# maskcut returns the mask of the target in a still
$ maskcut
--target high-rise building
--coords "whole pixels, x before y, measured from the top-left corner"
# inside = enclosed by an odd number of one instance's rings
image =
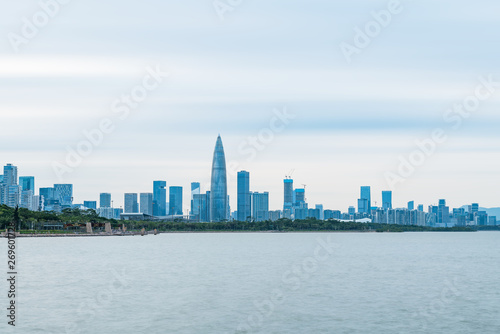
[[[20,197],[20,190],[17,184],[18,184],[17,167],[11,164],[7,164],[4,168],[4,171],[2,177],[2,181],[0,184],[0,204],[4,204],[13,207],[19,205]],[[14,188],[17,187],[17,190]]]
[[[392,209],[392,191],[382,191],[382,204],[383,202],[382,208],[386,210],[391,209]]]
[[[30,190],[33,192],[33,196],[35,192],[35,178],[32,176],[22,176],[20,177],[19,178],[19,184],[21,188],[21,191],[26,191]]]
[[[325,219],[324,216],[324,208],[322,204],[317,204],[315,207],[316,210],[319,210],[319,218],[320,220],[324,220]]]
[[[124,213],[138,213],[138,197],[137,193],[125,193],[124,198]]]
[[[23,176],[19,178],[20,203],[21,207],[31,210],[33,210],[36,206],[34,202],[35,188],[35,181],[34,183],[35,178],[32,176]]]
[[[33,191],[31,190],[21,190],[20,197],[20,207],[32,210],[34,205],[33,201],[34,199]],[[19,189],[22,189],[20,185]]]
[[[227,182],[226,163],[223,145],[219,134],[216,144],[213,157],[212,173],[211,178],[210,210],[210,219],[214,222],[224,221],[228,219],[227,214],[228,209],[227,194]]]
[[[287,210],[292,211],[294,202],[293,197],[294,199],[293,186],[293,179],[289,178],[285,178],[283,182],[284,182],[284,204],[283,208],[284,212]]]
[[[54,188],[39,188],[39,195],[42,196],[43,196],[42,203],[43,201],[44,206],[47,205],[48,202],[54,200]]]
[[[359,199],[358,200],[358,213],[364,214],[369,212],[369,203],[367,199],[363,198]]]
[[[194,204],[195,206],[194,200],[194,196],[197,195],[201,194],[201,186],[199,182],[192,182],[191,185],[191,207],[190,214],[193,215],[194,213]]]
[[[110,208],[111,206],[111,194],[109,193],[101,193],[100,196],[100,208]]]
[[[59,201],[59,204],[63,207],[68,207],[72,205],[73,203],[73,185],[71,184],[54,184],[54,198]]]
[[[153,215],[153,194],[151,193],[141,193],[140,196],[140,213],[146,214],[149,215]]]
[[[20,188],[18,185],[9,185],[11,186],[6,186],[7,192],[6,202],[5,204],[10,207],[15,207],[20,205],[20,201],[21,197]]]
[[[253,192],[252,196],[253,198],[252,200],[253,212],[252,216],[255,221],[264,221],[269,219],[269,193],[267,192],[261,193],[257,192]]]
[[[181,187],[176,186],[172,186],[170,187],[169,188],[169,215],[183,215],[183,188]]]
[[[97,208],[97,201],[84,201],[83,205],[85,205],[83,206],[89,209],[93,209],[96,210]]]
[[[414,201],[409,201],[408,204],[408,210],[414,210],[414,205],[415,207]]]
[[[167,196],[166,191],[167,181],[153,181],[153,215],[156,216],[162,216],[162,217],[167,215]]]
[[[250,176],[249,172],[245,171],[240,171],[237,175],[237,221],[246,221],[251,218],[252,213],[251,212],[251,204],[250,181]]]
[[[203,222],[207,222],[206,213],[207,208],[206,194],[195,194],[193,197],[193,201],[192,210],[191,214],[194,221]]]
[[[364,207],[362,207],[363,211],[359,210],[359,201],[358,204],[358,212],[363,213],[371,213],[371,187],[369,186],[361,186],[360,191],[360,199],[365,201],[362,201],[362,204],[364,204]]]
[[[439,202],[437,218],[437,223],[445,225],[441,227],[448,227],[448,225],[450,221],[450,216],[449,207],[445,205],[447,204],[445,199],[440,199]]]
[[[423,212],[424,211],[424,207],[423,204],[420,204],[419,203],[418,208],[417,210]]]
[[[299,188],[294,190],[294,208],[307,208],[307,206],[305,194],[305,188]]]
[[[18,184],[18,168],[9,163],[5,167],[4,165],[3,182],[6,186],[16,185]]]
[[[472,203],[471,208],[470,214],[471,213],[475,213],[479,211],[479,204],[477,203]]]

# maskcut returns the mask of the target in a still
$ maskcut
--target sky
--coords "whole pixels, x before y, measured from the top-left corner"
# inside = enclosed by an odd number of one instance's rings
[[[189,210],[190,182],[201,182],[203,191],[209,190],[212,157],[218,133],[222,137],[226,154],[232,210],[236,210],[236,171],[249,170],[252,191],[270,191],[270,209],[283,208],[283,178],[291,173],[297,188],[305,185],[308,204],[342,211],[357,204],[360,186],[371,185],[373,205],[381,205],[381,190],[393,190],[393,207],[405,207],[409,200],[428,206],[443,198],[454,208],[477,201],[483,207],[500,206],[500,130],[500,90],[498,1],[429,0],[411,1],[264,0],[220,1],[205,0],[99,1],[57,0],[33,1],[21,0],[4,3],[0,16],[0,164],[13,163],[19,167],[19,175],[35,175],[37,188],[60,183],[74,183],[75,203],[98,199],[99,192],[111,192],[115,207],[122,206],[124,192],[152,192],[152,180],[166,180],[168,186],[184,186],[184,211]]]

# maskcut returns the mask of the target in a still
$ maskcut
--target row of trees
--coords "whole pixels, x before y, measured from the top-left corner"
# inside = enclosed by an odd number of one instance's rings
[[[65,209],[61,212],[31,211],[24,208],[18,208],[19,221],[20,219],[17,229],[30,229],[35,226],[38,229],[43,229],[44,224],[83,224],[88,222],[95,223],[99,223],[110,222],[118,227],[119,222],[115,220],[110,220],[98,216],[95,210],[90,209],[84,211],[77,208],[69,208]],[[15,209],[4,205],[0,205],[0,229],[4,230],[14,218]]]
[[[301,231],[366,231],[389,232],[401,232],[410,231],[414,232],[433,231],[473,231],[473,229],[466,227],[442,228],[436,228],[420,226],[408,226],[371,223],[343,222],[332,220],[321,221],[311,218],[312,219],[298,220],[282,219],[275,221],[251,222],[238,222],[188,223],[180,221],[168,222],[138,221],[126,221],[128,230],[139,230],[143,228],[150,230],[156,229],[163,232],[173,231],[187,232],[216,231],[280,231],[284,232]],[[95,210],[90,209],[83,211],[77,208],[65,209],[60,213],[54,212],[34,212],[20,207],[18,211],[19,219],[18,229],[33,229],[42,230],[44,225],[69,224],[83,227],[86,222],[103,223],[110,222],[113,228],[119,228],[124,221],[110,220],[98,216]],[[0,229],[4,230],[14,218],[15,209],[1,204],[0,209]]]

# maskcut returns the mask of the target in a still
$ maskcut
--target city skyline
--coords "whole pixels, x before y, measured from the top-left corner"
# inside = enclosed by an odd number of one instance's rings
[[[89,203],[94,209],[94,205],[100,208],[112,207],[126,213],[143,213],[158,216],[167,216],[161,211],[155,211],[155,205],[165,205],[169,211],[168,215],[172,215],[172,208],[175,212],[174,215],[189,215],[193,210],[193,196],[205,193],[209,194],[214,182],[204,192],[201,183],[191,181],[189,193],[183,191],[185,186],[168,186],[169,192],[166,191],[168,181],[152,181],[152,188],[146,192],[128,192],[122,194],[123,205],[113,205],[114,202],[121,203],[109,193],[100,193],[97,199],[86,199],[79,202],[74,199],[73,184],[53,184],[53,187],[43,187],[35,188],[36,176],[24,176],[19,173],[18,166],[9,163],[4,166],[4,174],[0,175],[0,186],[4,180],[7,185],[17,179],[19,187],[19,197],[22,191],[31,190],[31,196],[40,195],[57,199],[63,205],[70,205]],[[238,208],[243,207],[246,212],[251,211],[252,218],[255,213],[253,206],[255,196],[266,195],[266,211],[282,211],[282,217],[288,217],[287,209],[301,207],[303,203],[309,206],[329,210],[344,212],[369,213],[372,208],[395,209],[407,209],[422,211],[426,208],[441,206],[442,197],[434,201],[420,202],[413,199],[398,199],[403,205],[393,205],[393,190],[379,190],[381,201],[371,199],[379,197],[372,192],[372,186],[359,186],[359,198],[350,202],[349,206],[345,209],[328,203],[315,203],[308,200],[309,194],[306,190],[306,184],[301,184],[302,187],[294,187],[294,180],[291,175],[286,175],[282,182],[282,204],[280,208],[270,206],[269,191],[254,191],[250,184],[251,172],[242,170],[237,172],[237,183],[236,196],[229,202],[230,214],[236,213],[238,217]],[[217,139],[212,162],[212,175],[214,170],[220,170],[225,158],[220,134]],[[478,201],[470,201],[460,205],[450,205],[450,207],[460,208],[472,205]],[[250,197],[240,204],[240,196],[243,198]],[[498,207],[480,206],[496,210]],[[190,197],[186,204],[184,200],[185,196]],[[291,195],[293,198],[292,202],[288,202]],[[143,198],[147,199],[147,203],[143,203]],[[220,218],[224,220],[230,216]],[[292,170],[288,174],[296,172]],[[50,195],[46,192],[50,190]]]

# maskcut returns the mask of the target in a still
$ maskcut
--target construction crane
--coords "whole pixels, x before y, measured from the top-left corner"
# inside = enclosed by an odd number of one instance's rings
[[[289,171],[287,175],[285,175],[285,179],[291,179],[293,172],[294,174],[295,169],[293,169]]]

